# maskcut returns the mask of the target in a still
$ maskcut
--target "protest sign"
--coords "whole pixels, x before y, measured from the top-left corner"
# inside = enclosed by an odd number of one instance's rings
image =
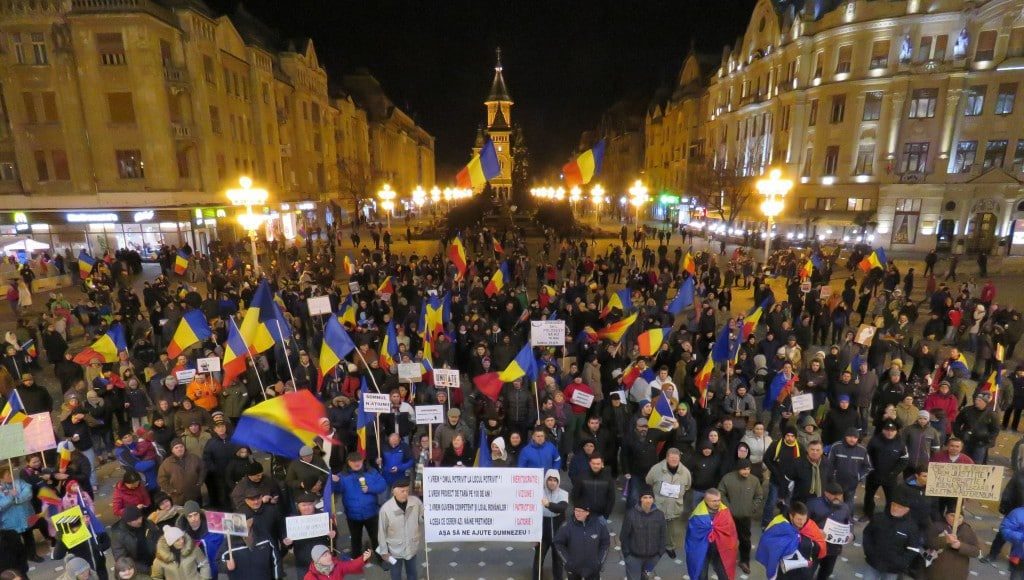
[[[814,408],[813,395],[808,393],[806,394],[796,395],[792,396],[792,407],[794,413],[799,413],[805,411],[812,411]]]
[[[426,468],[423,480],[425,529],[425,541],[430,542],[537,542],[541,541],[543,516],[540,501],[543,496],[543,470],[530,468]]]
[[[84,523],[82,508],[76,505],[53,516],[52,520],[56,529],[60,534],[61,541],[67,549],[71,549],[89,540],[92,536],[89,526]]]
[[[855,336],[854,342],[865,346],[869,346],[871,345],[877,329],[875,326],[866,324],[861,324],[858,329]]]
[[[531,321],[531,326],[530,341],[533,346],[565,346],[565,322],[561,320],[546,320],[542,321]]]
[[[195,369],[185,369],[187,370],[177,371],[175,374],[177,380],[179,384],[187,384],[191,382],[194,378],[197,372]]]
[[[925,492],[925,496],[950,497],[979,500],[996,501],[1000,499],[1003,470],[1003,466],[987,465],[971,465],[930,462],[928,466],[928,484]]]
[[[0,426],[0,460],[23,456],[27,454],[23,426],[19,423]]]
[[[204,358],[197,359],[197,371],[201,373],[208,373],[219,372],[221,369],[220,359],[217,357],[210,357]]]
[[[390,399],[388,393],[362,393],[361,398],[364,412],[371,413],[389,413],[391,410]]]
[[[248,535],[248,530],[244,514],[223,512],[205,511],[204,513],[206,517],[208,530],[215,533],[244,537]]]
[[[404,381],[419,382],[422,377],[422,366],[418,363],[399,363],[397,366],[399,380]]]
[[[594,394],[589,394],[579,390],[575,390],[570,401],[573,404],[589,409],[592,405],[594,398]]]
[[[844,545],[852,541],[852,524],[842,524],[831,519],[827,519],[822,531],[827,544]]]
[[[459,388],[460,382],[460,374],[458,369],[433,369],[433,376],[435,387],[444,388]]]
[[[330,530],[330,514],[324,513],[319,513],[306,516],[294,516],[286,518],[286,537],[293,541],[325,536],[327,536]]]
[[[819,292],[819,298],[824,300],[828,300],[832,296],[833,292],[832,287],[827,285],[825,285],[820,287]]]
[[[419,405],[415,407],[415,419],[417,425],[430,424],[442,424],[445,411],[443,405]]]
[[[34,414],[29,416],[31,420],[28,425],[24,427],[23,433],[25,449],[25,454],[32,454],[56,448],[56,444],[51,415],[46,412]]]
[[[315,296],[307,299],[307,305],[310,315],[313,316],[328,314],[332,312],[330,301],[330,297],[325,295],[326,296]]]

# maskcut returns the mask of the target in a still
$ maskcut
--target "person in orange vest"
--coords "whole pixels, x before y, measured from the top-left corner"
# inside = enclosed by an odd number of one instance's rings
[[[222,388],[217,382],[209,379],[208,375],[201,373],[197,373],[187,389],[186,394],[198,406],[210,412],[217,408],[219,401],[218,396]]]

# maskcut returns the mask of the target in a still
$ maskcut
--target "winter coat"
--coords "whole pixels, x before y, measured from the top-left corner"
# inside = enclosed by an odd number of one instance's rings
[[[912,561],[919,555],[908,548],[921,548],[924,542],[916,521],[908,514],[898,518],[892,516],[886,509],[874,516],[863,532],[862,543],[864,555],[869,565],[879,572],[901,574],[907,573]]]
[[[753,475],[742,477],[738,471],[731,471],[725,475],[719,483],[718,488],[721,493],[723,502],[727,505],[734,518],[753,518],[758,517],[762,514],[765,497],[764,485],[760,479]]]
[[[1010,557],[1019,559],[1024,558],[1024,507],[1019,507],[1012,510],[1004,519],[1000,527],[1000,531],[1004,537],[1011,545]]]
[[[418,552],[423,541],[423,505],[420,499],[410,494],[405,510],[401,509],[394,498],[387,501],[381,508],[379,512],[378,529],[378,552],[382,554],[389,554],[397,559],[406,560],[414,558]]]
[[[322,574],[316,569],[315,564],[311,563],[305,575],[301,580],[343,580],[348,574],[359,574],[363,572],[364,563],[361,557],[357,557],[352,560],[341,560],[334,557],[334,567],[329,575]]]
[[[29,528],[29,518],[36,513],[32,506],[33,495],[32,486],[19,478],[13,480],[11,484],[4,483],[0,485],[0,528],[21,533]],[[10,495],[13,490],[15,495]]]
[[[900,434],[908,450],[909,466],[926,466],[932,455],[940,450],[942,438],[936,430],[929,425],[922,427],[917,422],[905,428]]]
[[[123,481],[119,481],[115,484],[112,502],[112,506],[113,514],[119,518],[123,516],[125,509],[129,506],[137,506],[141,505],[147,507],[151,505],[151,498],[147,488],[143,485],[139,485],[133,489],[128,488]]]
[[[202,461],[199,456],[187,452],[180,458],[170,455],[162,462],[158,471],[158,481],[161,489],[169,495],[175,505],[183,505],[185,501],[192,500],[202,502],[202,486],[205,479],[206,471]]]
[[[981,410],[974,406],[967,406],[958,415],[953,428],[954,433],[964,441],[967,448],[974,446],[993,446],[1000,430],[998,420],[993,412],[988,408]]]
[[[796,501],[800,501],[805,503],[812,498],[822,495],[826,486],[834,481],[832,477],[828,462],[825,457],[821,457],[817,465],[812,464],[808,457],[803,457],[797,462],[795,483],[792,495],[792,499]],[[813,483],[815,469],[817,469],[817,473],[820,485],[819,489],[817,493],[812,493],[811,490]]]
[[[211,580],[211,573],[207,559],[202,551],[193,543],[186,538],[184,545],[180,552],[180,558],[176,558],[174,552],[161,535],[156,547],[156,557],[153,563],[151,577],[155,580]]]
[[[546,471],[549,469],[558,469],[561,465],[561,459],[557,449],[552,443],[548,442],[538,445],[531,440],[520,452],[518,462],[518,467],[531,468],[540,468]]]
[[[281,568],[281,563],[282,556],[271,540],[253,541],[252,546],[240,541],[229,553],[226,549],[217,562],[222,565],[230,580],[277,580],[285,577]],[[227,572],[227,563],[229,559],[233,559],[235,563],[235,569]]]
[[[877,435],[871,438],[867,448],[868,455],[873,469],[869,476],[875,481],[885,483],[894,483],[898,477],[909,464],[909,456],[905,445],[899,437],[895,437],[891,440],[886,439],[884,435]]]
[[[387,490],[387,484],[383,477],[375,469],[364,466],[361,471],[354,471],[347,467],[340,478],[340,486],[345,513],[348,518],[357,521],[367,521],[378,514],[378,503],[377,496]],[[363,493],[360,484],[360,478],[364,478],[368,491]]]
[[[693,484],[692,474],[687,467],[680,462],[674,474],[670,471],[666,459],[651,467],[645,478],[645,482],[652,487],[655,500],[655,504],[668,521],[684,516],[686,506],[685,495]],[[663,495],[664,484],[679,485],[679,492],[676,498]]]
[[[835,504],[830,503],[826,497],[818,497],[810,500],[807,504],[809,518],[814,521],[817,526],[823,529],[829,519],[841,524],[853,524],[853,515],[851,507],[846,502],[840,501]],[[843,544],[826,544],[827,555],[838,555],[842,550]]]
[[[186,533],[202,552],[207,559],[212,577],[216,578],[218,574],[218,561],[217,557],[222,545],[226,543],[224,534],[209,532],[205,513],[200,511],[200,523],[198,528],[193,529],[189,523],[185,513],[179,514],[173,524]]]
[[[656,506],[652,506],[651,510],[646,512],[638,505],[626,512],[620,533],[620,539],[623,557],[634,556],[643,559],[653,558],[659,556],[667,549],[672,549],[672,544],[667,532],[667,522],[665,516]]]
[[[938,556],[925,570],[925,579],[930,580],[966,580],[969,576],[970,560],[980,555],[980,543],[972,527],[967,522],[961,522],[955,534],[960,543],[959,549],[953,549],[946,540],[946,533],[950,532],[950,527],[944,522],[933,522],[929,527],[926,537],[926,548],[933,550],[938,550]]]
[[[415,464],[415,459],[408,443],[400,441],[398,447],[392,447],[388,444],[385,444],[382,454],[382,469],[383,475],[389,487],[399,480],[408,477]]]
[[[589,517],[582,522],[571,516],[569,521],[556,532],[553,544],[557,554],[562,559],[566,570],[582,577],[586,577],[599,574],[603,566],[610,543],[610,535],[606,524],[599,517]]]
[[[831,479],[837,482],[843,489],[845,493],[853,493],[858,485],[872,469],[872,465],[866,449],[858,444],[851,447],[843,441],[830,447],[827,459]]]
[[[115,559],[127,556],[135,561],[137,570],[144,573],[150,573],[152,561],[156,554],[157,545],[162,536],[160,529],[150,521],[143,519],[141,528],[135,530],[122,520],[118,520],[110,529],[109,533],[111,540],[112,553]],[[139,545],[144,541],[146,545]]]
[[[615,483],[609,468],[605,467],[596,475],[588,465],[579,476],[572,481],[572,489],[570,493],[570,498],[574,506],[588,505],[591,513],[607,518],[614,507],[616,498]]]

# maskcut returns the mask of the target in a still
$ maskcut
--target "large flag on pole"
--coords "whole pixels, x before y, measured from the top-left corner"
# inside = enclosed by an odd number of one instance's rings
[[[110,363],[118,361],[118,353],[123,350],[127,350],[124,328],[119,324],[113,324],[105,334],[100,337],[91,345],[85,348],[76,355],[73,360],[75,363],[84,365],[89,363],[94,359],[98,359],[104,363]]]
[[[601,171],[606,144],[605,140],[602,139],[590,149],[584,152],[574,159],[563,166],[562,171],[566,184],[570,188],[588,183]]]
[[[283,457],[298,458],[300,448],[305,445],[313,446],[315,437],[329,438],[329,425],[326,420],[326,412],[323,405],[310,390],[299,390],[289,392],[258,404],[244,411],[231,438],[234,443],[244,445]]]
[[[515,358],[504,370],[499,373],[499,377],[502,382],[511,382],[521,377],[525,376],[531,380],[536,380],[538,375],[536,361],[534,357],[531,343],[527,342]]]
[[[323,379],[329,373],[355,348],[354,343],[341,325],[338,318],[332,315],[328,317],[328,321],[326,325],[319,358],[318,379],[318,392],[322,387]]]
[[[175,358],[183,351],[191,346],[210,338],[212,333],[206,318],[201,309],[187,311],[182,317],[167,349],[167,353],[170,358]]]
[[[469,163],[457,173],[456,180],[458,187],[476,189],[483,188],[487,182],[500,174],[500,166],[493,141],[488,139],[478,154],[473,156]]]

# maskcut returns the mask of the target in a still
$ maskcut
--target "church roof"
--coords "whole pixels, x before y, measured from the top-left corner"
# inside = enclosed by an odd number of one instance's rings
[[[507,120],[504,115],[502,107],[499,106],[494,117],[493,121],[489,127],[489,130],[510,130],[511,128]]]
[[[495,69],[495,74],[487,101],[512,101],[511,97],[507,88],[502,72],[503,69],[501,61],[501,50],[499,46],[497,50],[497,59]]]

